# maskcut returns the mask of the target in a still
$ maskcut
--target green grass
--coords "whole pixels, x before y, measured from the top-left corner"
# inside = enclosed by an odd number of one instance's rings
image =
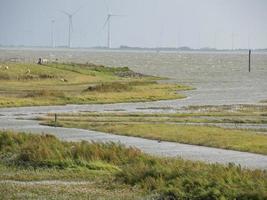
[[[45,135],[37,135],[19,134],[8,132],[0,132],[0,181],[7,180],[28,181],[39,180],[51,180],[86,181],[84,185],[36,184],[31,185],[26,183],[20,184],[16,184],[0,182],[0,198],[5,199],[34,199],[38,198],[47,199],[70,199],[76,197],[79,199],[138,199],[142,197],[147,197],[147,199],[196,199],[201,200],[212,199],[266,199],[267,195],[267,171],[242,169],[238,166],[231,165],[225,166],[217,164],[205,164],[201,162],[195,162],[178,159],[169,159],[159,158],[147,155],[134,148],[126,148],[121,145],[111,143],[107,144],[100,144],[84,142],[77,143],[60,141],[53,136]],[[89,163],[95,163],[96,167],[92,168]]]
[[[8,63],[9,69],[0,68],[0,107],[30,106],[45,105],[83,104],[96,103],[138,102],[141,101],[149,101],[181,98],[185,97],[175,91],[191,89],[190,87],[172,84],[159,84],[155,81],[160,78],[142,75],[132,71],[126,67],[120,68],[112,68],[90,64],[69,64],[51,63],[46,65],[28,64]]]
[[[217,115],[213,113],[184,113],[164,114],[120,113],[83,113],[79,114],[58,114],[58,121],[57,126],[72,127],[87,129],[122,135],[139,137],[158,140],[168,141],[212,147],[263,154],[267,155],[267,135],[258,133],[254,131],[222,128],[212,126],[212,123],[219,122],[223,123],[227,122],[236,123],[248,123],[246,122],[262,123],[266,123],[266,116],[261,116],[261,113],[250,115],[249,116],[243,113],[229,113],[229,117],[226,113],[217,113]],[[186,124],[176,124],[172,122],[179,122],[183,123],[192,122],[196,123],[205,122],[210,123],[210,126],[201,126]],[[52,114],[49,116],[41,118],[45,124],[54,125]]]
[[[4,162],[16,165],[36,167],[46,167],[55,166],[62,169],[67,168],[72,168],[83,167],[87,169],[93,169],[113,171],[119,170],[115,166],[126,161],[120,159],[130,154],[133,156],[140,153],[137,149],[124,149],[120,146],[114,143],[106,144],[99,144],[95,143],[88,145],[88,142],[74,143],[68,143],[57,140],[54,136],[48,135],[34,136],[23,134],[2,133],[0,136],[0,151],[6,153],[1,157]],[[14,153],[15,157],[4,156],[11,152]],[[114,152],[114,155],[110,152]],[[115,165],[110,165],[112,163]]]
[[[210,123],[212,126],[212,123],[223,123],[244,124],[248,123],[259,124],[263,124],[267,123],[267,119],[266,112],[249,113],[239,112],[200,112],[194,113],[190,112],[182,113],[161,113],[159,114],[155,113],[151,114],[141,113],[121,113],[117,112],[105,113],[84,112],[84,113],[75,114],[71,113],[58,114],[58,115],[62,121],[69,121],[67,120],[76,121],[103,122],[156,122],[167,122],[190,123]],[[47,117],[42,117],[42,119],[50,120],[53,114],[49,114],[51,115]]]
[[[121,134],[123,135],[141,137],[151,139],[162,140],[190,144],[227,149],[249,152],[258,153],[267,155],[267,135],[253,133],[253,132],[237,130],[226,129],[214,127],[185,125],[165,124],[147,124],[143,123],[135,124],[110,124],[106,123],[101,125],[93,125],[88,128],[109,133]]]

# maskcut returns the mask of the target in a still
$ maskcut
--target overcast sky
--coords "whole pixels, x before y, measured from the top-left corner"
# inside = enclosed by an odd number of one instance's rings
[[[121,45],[148,47],[167,47],[188,46],[193,48],[206,47],[229,48],[247,48],[250,44],[250,48],[267,48],[267,0],[0,0],[0,44],[5,45],[23,45],[46,46],[51,45],[51,20],[55,19],[55,40],[57,46],[67,45],[68,37],[68,18],[61,11],[73,12],[79,8],[82,7],[73,18],[72,47],[81,47],[104,46],[107,42],[107,28],[103,27],[108,11],[107,6],[111,13],[126,15],[122,17],[117,17],[112,19],[111,28],[112,47],[117,47]]]

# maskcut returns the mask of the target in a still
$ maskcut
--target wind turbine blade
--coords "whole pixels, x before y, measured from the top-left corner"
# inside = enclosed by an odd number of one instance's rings
[[[78,11],[80,11],[81,10],[83,6],[80,6],[79,8],[72,13],[72,16],[78,13]]]
[[[111,14],[112,17],[123,17],[127,15],[115,14]]]
[[[104,3],[106,7],[107,11],[108,14],[109,12],[109,5],[107,1],[108,0],[104,0]]]
[[[68,16],[72,15],[71,14],[65,11],[60,10],[60,12]]]
[[[103,26],[104,29],[110,19],[110,15],[108,15],[106,20]]]

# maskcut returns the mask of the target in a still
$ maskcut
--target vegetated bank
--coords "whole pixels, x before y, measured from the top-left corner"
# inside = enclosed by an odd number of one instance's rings
[[[158,77],[147,76],[131,71],[128,67],[113,68],[90,64],[73,64],[51,63],[43,65],[33,64],[7,63],[0,64],[0,107],[30,106],[49,105],[79,104],[102,103],[135,102],[184,98],[185,96],[177,93],[177,91],[191,89],[190,87],[174,84],[161,84],[157,83]]]
[[[222,122],[226,121],[236,123],[239,121],[245,123],[246,121],[251,122],[251,119],[258,123],[265,123],[266,119],[266,111],[261,111],[249,112],[247,110],[232,112],[223,111],[225,112],[188,113],[156,114],[128,113],[80,113],[58,114],[58,119],[55,125],[53,114],[40,118],[43,124],[53,126],[61,126],[71,128],[79,128],[92,130],[115,134],[139,137],[150,139],[190,144],[227,149],[256,153],[267,155],[267,134],[259,133],[252,130],[240,130],[237,128],[223,128],[212,126],[213,122]],[[199,123],[208,121],[209,125],[193,125],[189,122],[194,122]]]
[[[224,166],[217,164],[206,164],[199,162],[195,162],[178,159],[169,159],[159,158],[147,155],[134,148],[126,148],[121,145],[112,143],[106,144],[101,144],[85,142],[76,143],[60,141],[53,136],[49,135],[32,135],[20,133],[20,134],[9,132],[0,132],[0,198],[7,199],[33,199],[38,196],[43,198],[66,199],[73,197],[78,194],[77,198],[126,199],[139,199],[143,198],[150,199],[198,199],[202,200],[211,199],[267,199],[267,171],[241,169],[241,167],[232,165]],[[11,183],[6,182],[4,180],[30,181],[51,180],[76,181],[87,181],[87,184],[76,185],[75,187],[53,184],[53,186],[40,184],[34,185],[24,184],[17,184],[16,187]]]

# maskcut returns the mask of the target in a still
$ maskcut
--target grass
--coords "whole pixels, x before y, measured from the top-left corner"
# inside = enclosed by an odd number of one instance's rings
[[[155,157],[144,154],[137,149],[131,148],[126,148],[122,145],[110,143],[108,144],[100,144],[84,142],[77,143],[60,141],[53,136],[47,135],[30,135],[22,133],[18,134],[10,132],[0,132],[0,198],[5,199],[34,199],[38,198],[47,199],[69,199],[73,198],[84,199],[179,199],[187,200],[226,199],[267,199],[267,171],[242,169],[238,166],[231,165],[225,166],[217,164],[205,164],[201,162],[195,162],[178,159],[167,159]],[[20,184],[14,184],[2,181],[5,180],[29,181],[38,180],[67,180],[86,181],[85,184],[72,186],[67,184],[66,185],[54,184],[27,184],[27,182]],[[96,168],[91,167],[90,163],[98,163]]]
[[[93,182],[91,183],[84,184],[72,186],[74,185],[46,185],[38,184],[29,186],[25,185],[9,184],[1,184],[0,193],[0,199],[11,200],[17,199],[24,200],[48,199],[51,200],[65,200],[70,199],[85,200],[83,199],[92,200],[105,200],[103,199],[112,200],[131,200],[142,199],[142,196],[139,191],[132,190],[128,188],[118,188],[109,189],[103,188],[103,185],[98,185]]]
[[[248,112],[195,112],[173,113],[128,113],[119,112],[113,113],[114,112],[108,113],[97,113],[91,112],[87,113],[87,112],[77,114],[67,113],[62,114],[58,114],[63,121],[67,120],[78,121],[101,122],[156,122],[166,122],[189,123],[210,123],[212,126],[212,123],[223,123],[244,124],[248,123],[259,124],[263,124],[267,123],[267,116],[265,110],[261,112],[252,113]],[[53,114],[47,117],[49,118],[44,117],[41,119],[45,119],[49,120]]]
[[[8,69],[0,68],[0,107],[32,106],[43,105],[85,104],[92,103],[106,103],[129,102],[149,101],[169,99],[185,98],[175,91],[191,89],[190,87],[172,84],[159,84],[155,81],[160,78],[142,75],[131,71],[128,67],[116,68],[112,68],[90,64],[70,64],[52,63],[45,65],[30,64],[8,63]]]
[[[190,144],[227,149],[249,152],[258,153],[267,155],[267,136],[262,134],[257,134],[246,131],[236,130],[232,130],[214,127],[200,126],[185,125],[167,124],[147,124],[143,123],[133,124],[110,124],[106,123],[104,124],[92,125],[91,129],[105,132],[146,138],[151,139],[162,140]]]
[[[218,105],[220,106],[210,105],[193,106],[189,106],[185,108],[186,110],[198,112],[228,112],[236,113],[236,112],[244,114],[255,114],[266,113],[267,111],[267,106],[265,105],[246,104],[238,104],[236,105]]]
[[[163,114],[148,114],[134,113],[130,114],[126,113],[92,113],[70,114],[58,114],[58,121],[57,126],[72,127],[87,129],[122,135],[132,136],[158,140],[168,141],[212,147],[235,150],[262,154],[267,155],[267,135],[258,133],[254,131],[222,128],[212,126],[213,122],[219,123],[217,122],[245,123],[249,122],[264,123],[266,119],[266,116],[261,116],[262,113],[255,114],[251,116],[243,113],[234,113],[230,112],[228,116],[221,113],[217,115],[213,113],[185,113]],[[54,126],[53,115],[51,115],[40,119],[46,124]],[[197,123],[204,122],[208,122],[211,126],[200,126],[187,124],[175,124],[175,122],[184,123],[193,122]],[[210,117],[214,115],[216,117]]]

